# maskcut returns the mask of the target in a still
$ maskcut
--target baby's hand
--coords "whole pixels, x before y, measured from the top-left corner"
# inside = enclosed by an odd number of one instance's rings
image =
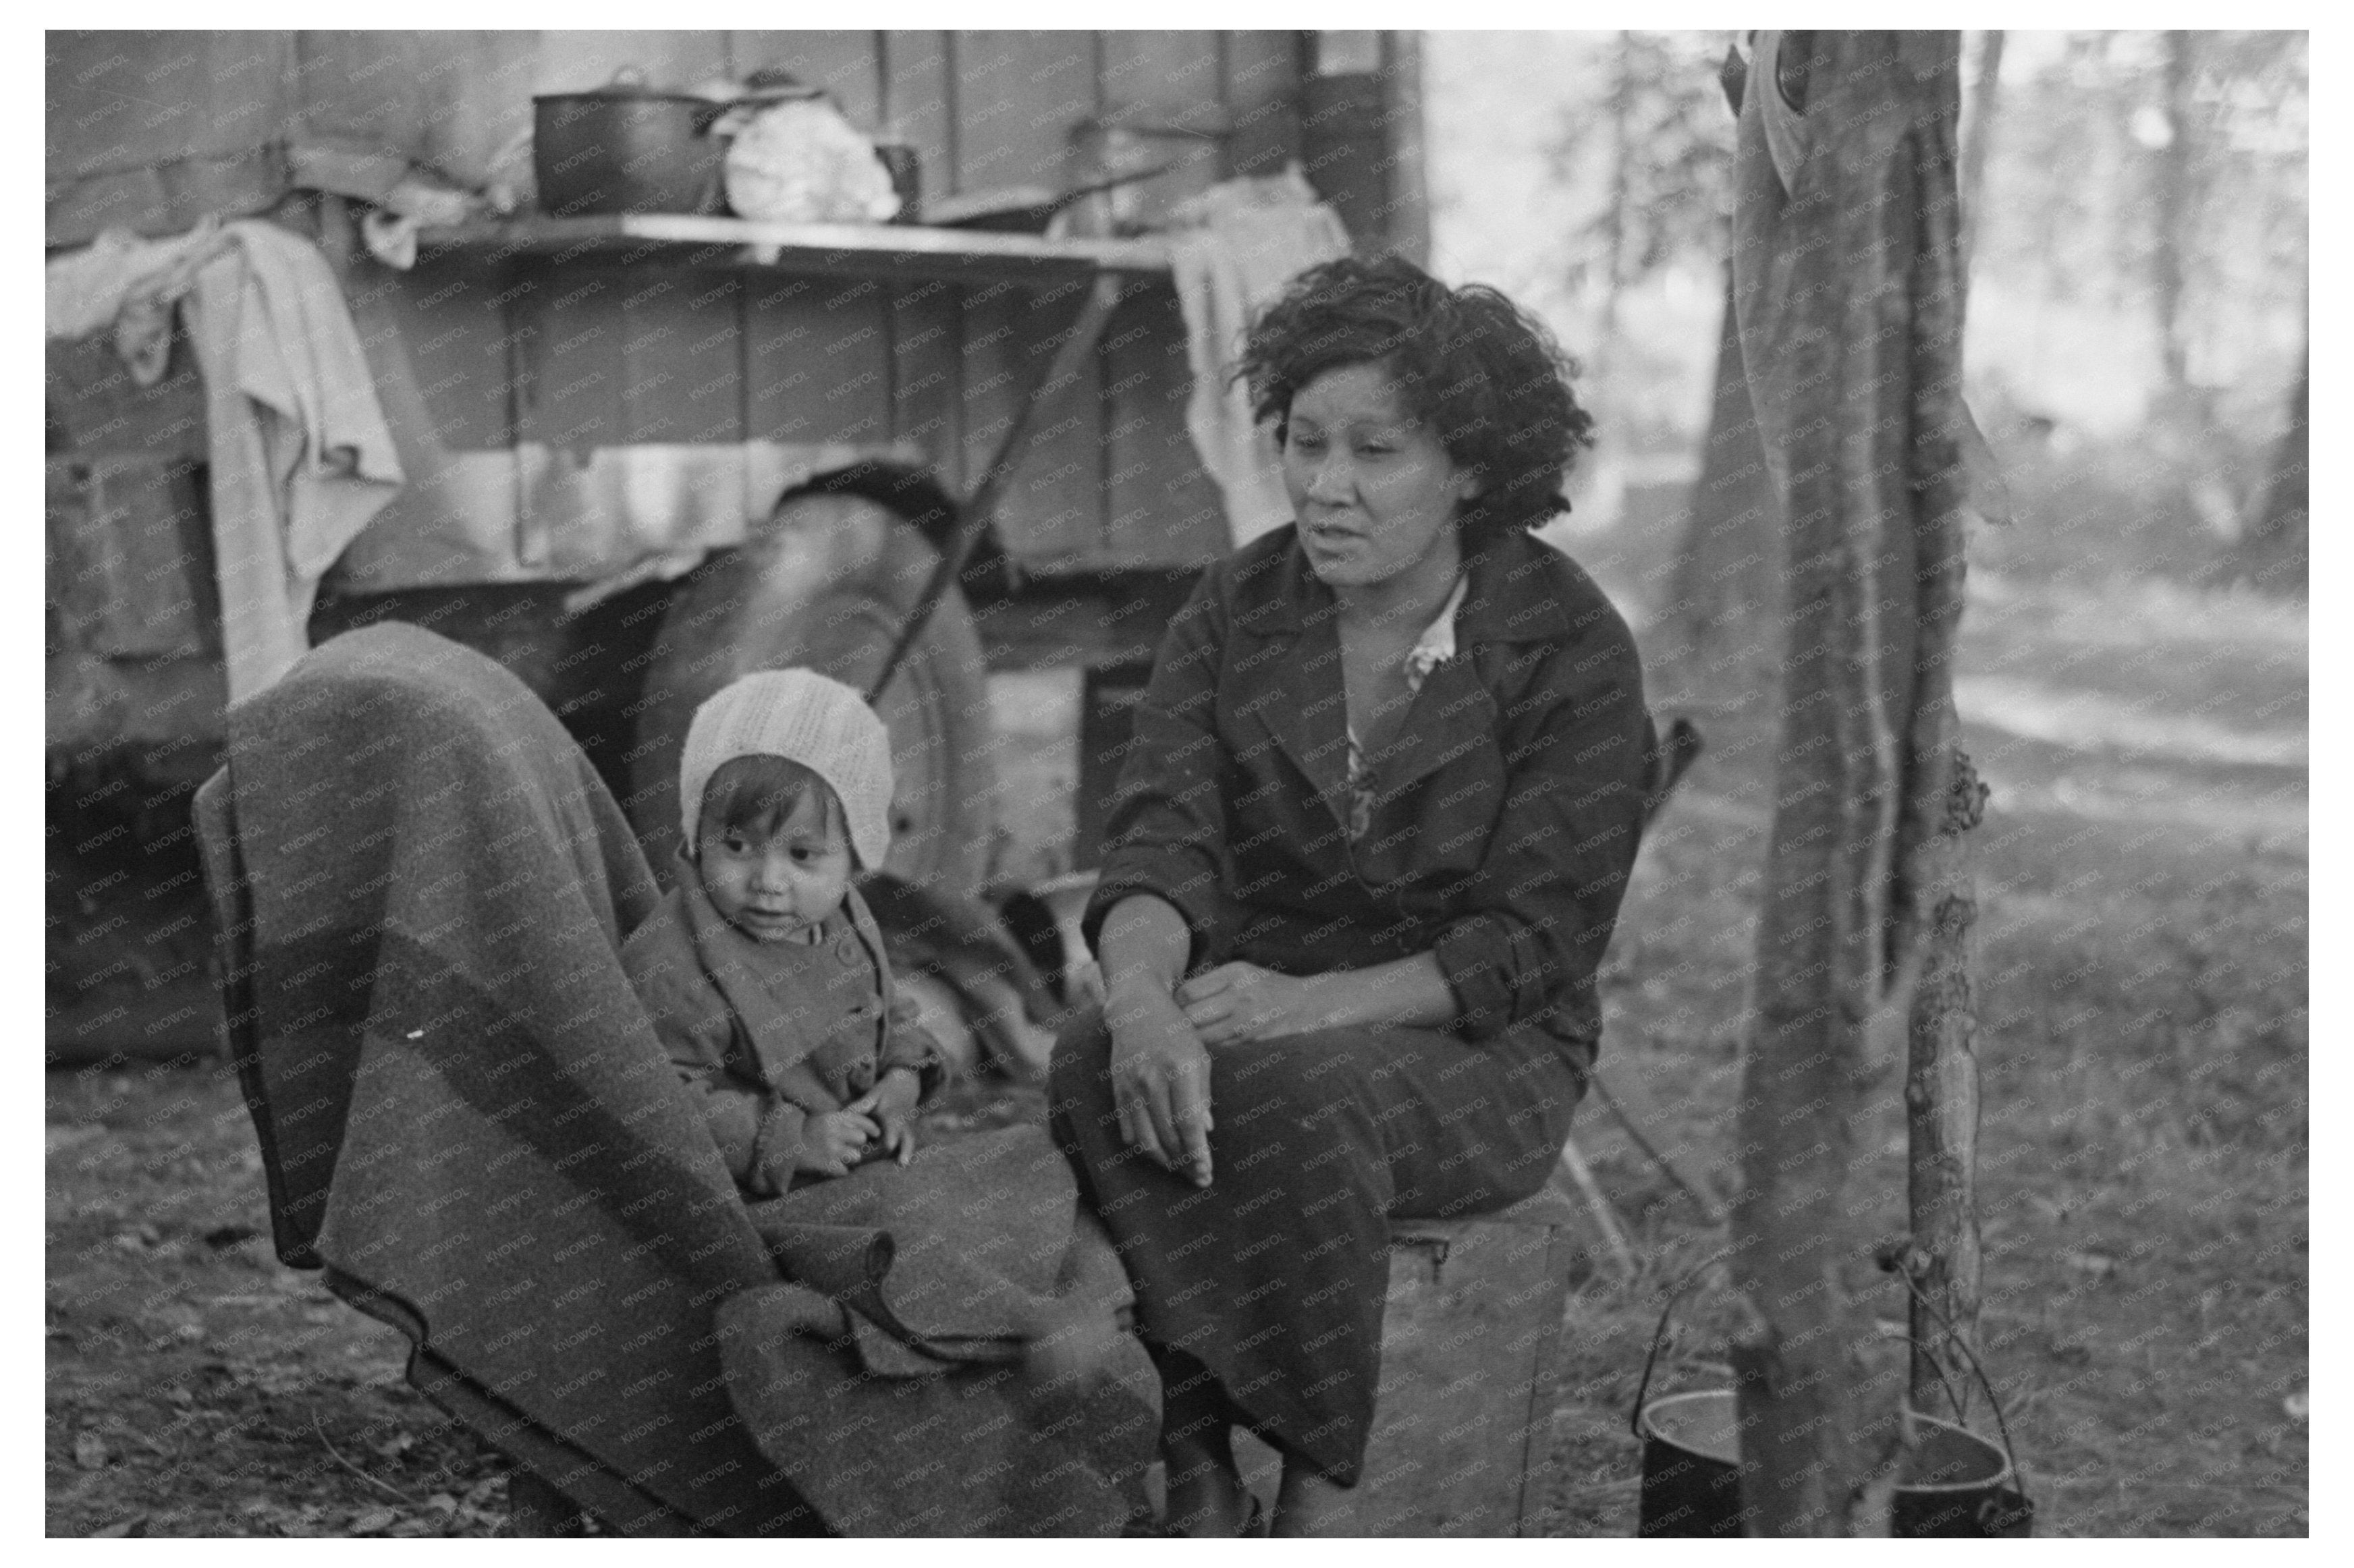
[[[862,1113],[875,1118],[880,1128],[880,1151],[895,1158],[903,1166],[909,1162],[917,1146],[913,1110],[920,1093],[920,1081],[916,1074],[901,1066],[885,1073],[874,1088],[846,1107],[846,1113]]]
[[[796,1169],[804,1173],[832,1177],[845,1176],[863,1158],[869,1144],[883,1131],[877,1121],[855,1105],[842,1111],[811,1115],[804,1122],[801,1150],[796,1159]]]

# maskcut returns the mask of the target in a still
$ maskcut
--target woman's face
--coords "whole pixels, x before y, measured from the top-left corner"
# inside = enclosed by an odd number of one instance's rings
[[[1282,456],[1284,478],[1309,562],[1320,580],[1336,588],[1371,587],[1411,575],[1428,575],[1436,584],[1451,582],[1461,564],[1456,521],[1458,508],[1477,492],[1471,476],[1453,463],[1435,432],[1408,416],[1389,372],[1377,364],[1362,364],[1328,370],[1299,391],[1291,403]]]

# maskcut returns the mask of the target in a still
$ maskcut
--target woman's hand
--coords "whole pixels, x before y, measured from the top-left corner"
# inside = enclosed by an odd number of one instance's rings
[[[1207,1136],[1214,1125],[1210,1102],[1210,1063],[1207,1049],[1172,997],[1150,981],[1114,991],[1105,1011],[1110,1034],[1112,1089],[1124,1140],[1169,1170],[1187,1176],[1198,1187],[1208,1187],[1213,1177]]]
[[[1299,978],[1288,976],[1239,960],[1220,965],[1178,986],[1174,996],[1205,1046],[1257,1040],[1332,1026],[1346,1021],[1336,1009],[1329,977]]]

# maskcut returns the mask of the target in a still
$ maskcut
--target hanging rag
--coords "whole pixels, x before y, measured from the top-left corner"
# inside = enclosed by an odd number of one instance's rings
[[[1796,191],[1798,170],[1805,159],[1809,138],[1802,107],[1793,102],[1784,79],[1782,50],[1786,34],[1780,30],[1760,30],[1751,37],[1755,58],[1749,77],[1766,90],[1759,93],[1759,113],[1771,164],[1786,197]]]
[[[205,387],[213,531],[228,699],[236,703],[266,689],[308,649],[306,625],[320,577],[402,484],[404,474],[340,285],[314,243],[259,218],[219,224],[208,219],[186,234],[154,242],[112,232],[46,264],[46,336],[69,340],[113,326],[116,346],[140,386],[154,386],[166,369],[175,302],[180,304]]]
[[[1198,225],[1172,236],[1172,273],[1186,328],[1193,387],[1185,412],[1186,429],[1200,460],[1221,491],[1234,544],[1239,546],[1292,520],[1271,431],[1261,428],[1252,415],[1248,388],[1228,377],[1253,317],[1303,269],[1349,253],[1348,236],[1337,214],[1320,202],[1295,169],[1281,177],[1225,181],[1172,215]]]
[[[310,240],[263,220],[239,220],[225,228],[237,243],[202,264],[182,309],[206,387],[213,529],[228,699],[234,705],[269,687],[307,651],[306,625],[320,577],[401,485],[404,476],[346,302],[323,256]]]
[[[208,218],[185,234],[150,241],[122,230],[104,230],[88,245],[48,259],[45,268],[46,338],[52,340],[76,340],[112,327],[116,350],[130,367],[136,385],[147,388],[161,380],[167,367],[172,303],[190,288],[199,267],[237,242],[216,220]]]

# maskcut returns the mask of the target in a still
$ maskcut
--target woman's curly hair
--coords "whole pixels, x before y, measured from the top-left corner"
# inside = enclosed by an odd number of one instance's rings
[[[1401,258],[1341,258],[1303,271],[1255,321],[1235,375],[1247,384],[1257,418],[1275,419],[1280,442],[1294,396],[1329,370],[1377,363],[1391,376],[1409,413],[1437,435],[1452,461],[1479,478],[1479,491],[1458,519],[1463,548],[1473,553],[1510,529],[1532,527],[1570,508],[1560,489],[1578,449],[1592,445],[1593,417],[1575,400],[1570,383],[1577,369],[1544,326],[1494,289],[1476,283],[1451,289]]]

